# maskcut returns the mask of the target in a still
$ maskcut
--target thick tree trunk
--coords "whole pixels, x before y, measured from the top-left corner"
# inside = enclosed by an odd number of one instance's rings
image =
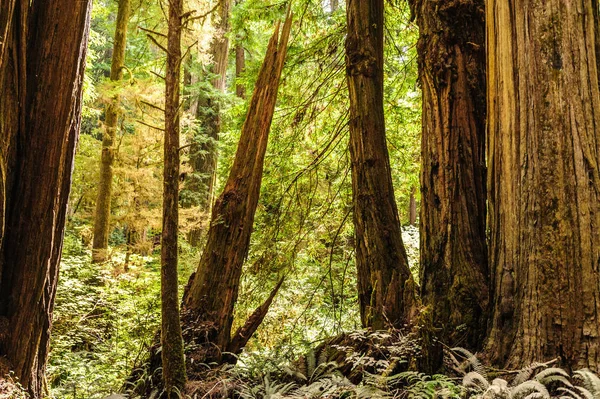
[[[424,305],[429,307],[440,340],[445,344],[478,349],[485,338],[489,299],[486,235],[485,138],[485,39],[484,0],[449,0],[444,2],[421,0],[411,0],[411,7],[421,32],[418,44],[419,64],[419,79],[422,87],[423,103],[420,240],[421,256],[421,298]],[[434,362],[441,366],[442,354],[441,347]]]
[[[190,148],[191,158],[190,163],[198,178],[194,180],[195,187],[188,187],[199,195],[199,205],[208,210],[212,205],[216,176],[216,172],[218,157],[217,144],[221,127],[220,108],[220,96],[205,90],[200,94],[197,111],[197,119],[202,129],[196,143]],[[227,36],[230,29],[231,0],[219,0],[218,10],[215,25],[215,32],[210,51],[213,61],[211,72],[215,77],[210,81],[215,91],[224,93],[226,85],[226,76],[229,52],[229,40]],[[192,232],[191,243],[196,245],[198,232]]]
[[[93,262],[101,262],[106,260],[108,256],[108,239],[109,235],[113,172],[113,165],[115,157],[114,147],[119,115],[120,97],[117,93],[106,108],[105,130],[103,135],[100,174],[94,221],[93,250]],[[130,0],[119,0],[110,76],[111,81],[116,82],[122,80],[125,55],[128,23],[130,14]]]
[[[388,326],[401,327],[409,320],[415,305],[415,286],[402,240],[399,217],[393,189],[388,151],[386,141],[383,102],[383,58],[384,0],[348,0],[347,5],[348,34],[346,44],[347,80],[350,98],[350,149],[351,159],[355,233],[356,237],[356,258],[358,273],[358,287],[362,325],[380,329]]]
[[[226,351],[230,345],[234,306],[237,299],[243,263],[248,253],[255,212],[258,202],[263,171],[263,165],[271,123],[277,98],[279,82],[286,54],[292,18],[288,15],[279,39],[279,25],[270,41],[265,59],[259,75],[242,131],[234,163],[224,190],[216,202],[213,212],[206,246],[203,252],[197,271],[192,277],[187,291],[184,296],[184,304],[188,319],[198,321],[209,328],[207,335],[208,341],[221,351]],[[221,360],[221,352],[209,356]]]
[[[598,4],[596,0],[531,2],[520,0],[487,0],[489,168],[488,179],[490,239],[490,264],[493,275],[493,318],[487,347],[493,361],[498,365],[515,367],[560,356],[566,366],[591,368],[600,371],[600,96],[598,76]]]
[[[181,40],[183,5],[183,0],[170,0],[169,5],[167,70],[166,71],[164,161],[163,178],[163,211],[161,253],[161,303],[162,317],[161,340],[162,372],[167,398],[180,398],[186,381],[186,373],[184,351],[179,309],[178,278],[178,218],[179,196],[179,177],[180,161],[179,156],[180,114],[179,107],[180,99],[181,47]]]
[[[51,2],[35,0],[31,2],[3,1],[0,5],[0,30],[4,33],[0,55],[0,138],[2,145],[2,164],[5,207],[4,220],[0,221],[4,227],[0,265],[0,319],[9,324],[0,346],[0,355],[6,356],[21,383],[35,399],[41,397],[45,388],[44,377],[54,301],[75,149],[79,131],[82,81],[84,72],[91,1],[58,0]]]

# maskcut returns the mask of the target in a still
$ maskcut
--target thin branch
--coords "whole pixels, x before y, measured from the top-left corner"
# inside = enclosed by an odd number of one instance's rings
[[[155,39],[151,34],[147,34],[147,36],[155,45],[161,49],[166,53],[168,54],[168,50]]]
[[[160,111],[164,112],[166,111],[162,108],[158,106],[144,100],[140,100],[141,103],[145,105],[150,106],[152,108],[156,109]]]
[[[163,37],[163,38],[167,38],[167,35],[164,34],[156,31],[139,26],[138,27],[138,28],[147,33],[152,34]]]
[[[141,124],[151,128],[154,129],[161,131],[163,131],[166,129],[159,127],[155,126],[147,123],[141,120],[137,119],[136,118],[136,122],[140,123]]]
[[[149,72],[159,78],[163,80],[165,80],[165,77],[161,75],[160,74],[155,72],[151,70]]]

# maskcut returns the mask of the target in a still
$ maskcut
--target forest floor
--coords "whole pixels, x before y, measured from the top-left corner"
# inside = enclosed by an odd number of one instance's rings
[[[600,379],[592,373],[580,372],[572,375],[547,363],[533,365],[520,371],[501,371],[484,368],[477,356],[461,349],[446,350],[444,374],[430,375],[419,372],[419,360],[423,350],[415,332],[360,330],[356,324],[337,317],[335,312],[318,310],[327,306],[328,296],[319,297],[317,288],[306,297],[317,303],[311,308],[297,298],[306,291],[294,284],[281,293],[280,303],[274,303],[271,318],[267,319],[235,366],[207,367],[188,382],[185,394],[190,398],[377,398],[414,397],[425,398],[478,396],[484,393],[505,394],[504,399],[541,399],[566,395],[574,399],[600,399]],[[48,383],[52,399],[102,399],[123,391],[124,380],[136,369],[142,370],[160,323],[160,265],[158,247],[148,256],[131,254],[128,259],[122,246],[115,245],[110,261],[100,265],[91,263],[91,253],[82,233],[72,229],[66,233],[56,304],[48,372]],[[197,264],[200,252],[183,242],[180,246],[180,287],[184,286]],[[419,237],[416,229],[410,228],[403,233],[412,266],[416,269]],[[8,378],[0,382],[0,398],[26,398],[17,381]],[[136,397],[126,392],[161,378],[141,372],[138,379],[126,386],[125,398]],[[303,279],[320,288],[321,276]],[[149,392],[158,393],[151,385]]]

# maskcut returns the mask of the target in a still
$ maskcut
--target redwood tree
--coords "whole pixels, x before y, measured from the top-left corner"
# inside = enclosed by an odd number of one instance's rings
[[[552,0],[537,2],[518,0],[489,0],[487,4],[489,167],[488,181],[489,193],[490,263],[493,279],[493,316],[487,349],[493,361],[500,366],[515,367],[560,356],[566,366],[587,367],[600,371],[600,96],[598,76],[598,3],[594,0],[571,2]]]
[[[82,82],[85,64],[91,1],[56,0],[51,2],[38,0],[28,1],[5,0],[0,3],[0,140],[2,146],[0,186],[3,209],[0,222],[3,227],[2,248],[0,255],[0,323],[3,327],[1,332],[0,355],[5,356],[22,384],[35,399],[41,397],[45,387],[44,376],[62,243],[74,155],[79,132]]]
[[[358,290],[362,324],[379,330],[390,324],[399,328],[410,319],[411,313],[415,308],[415,286],[408,264],[407,256],[402,239],[399,217],[392,184],[390,164],[386,141],[383,97],[384,0],[348,0],[347,7],[346,71],[350,98],[350,144],[356,249],[356,258],[358,274]]]
[[[217,200],[214,207],[206,245],[196,272],[191,278],[184,299],[185,316],[188,323],[198,325],[209,330],[204,332],[210,343],[209,347],[217,349],[219,353],[210,354],[204,356],[221,360],[221,351],[237,352],[248,340],[266,313],[269,305],[259,307],[247,324],[238,331],[232,339],[231,332],[234,308],[237,299],[242,267],[248,253],[255,212],[258,204],[264,161],[271,124],[276,102],[279,83],[285,59],[292,18],[288,15],[280,36],[278,26],[269,43],[266,56],[261,68],[242,131],[233,165],[223,192]],[[265,304],[269,304],[281,284],[278,285]]]
[[[166,394],[168,399],[180,398],[186,381],[186,372],[183,341],[180,321],[178,283],[178,269],[179,174],[180,166],[179,148],[180,138],[180,97],[181,63],[182,59],[181,48],[182,19],[183,11],[183,0],[170,0],[169,5],[167,60],[165,83],[165,124],[164,147],[163,189],[163,208],[161,250],[161,309],[162,313],[161,334],[161,343],[162,373]]]
[[[212,63],[208,70],[212,75],[211,82],[212,90],[202,90],[199,94],[196,118],[199,125],[199,131],[196,135],[195,141],[190,149],[190,164],[194,173],[194,178],[189,180],[187,188],[196,194],[192,197],[199,199],[194,205],[199,205],[208,211],[211,206],[214,193],[218,155],[217,150],[217,144],[221,128],[220,103],[220,96],[224,93],[226,86],[226,76],[229,53],[229,43],[228,34],[230,30],[230,17],[232,0],[219,0],[213,20],[215,31],[211,44],[210,51]],[[200,236],[200,230],[192,230],[190,234],[190,241],[194,246],[198,243]]]
[[[485,39],[484,0],[451,0],[445,1],[411,0],[412,11],[420,30],[418,45],[419,79],[422,90],[422,118],[420,248],[421,299],[430,310],[439,338],[448,345],[478,349],[485,336],[489,299],[486,238],[485,133]],[[441,366],[442,354],[441,349],[436,360],[437,366]]]
[[[93,250],[93,261],[98,262],[105,261],[107,257],[112,192],[113,166],[115,155],[115,141],[120,107],[119,100],[120,96],[116,93],[107,106],[106,111],[105,130],[103,134],[100,173],[94,221]],[[124,67],[127,33],[127,28],[130,12],[130,0],[119,0],[111,67],[110,78],[113,83],[122,80]]]

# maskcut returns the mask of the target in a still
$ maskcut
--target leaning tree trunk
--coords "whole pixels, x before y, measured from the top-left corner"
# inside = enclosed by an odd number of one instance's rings
[[[103,135],[100,173],[94,221],[93,244],[92,258],[94,262],[101,262],[107,259],[112,191],[113,167],[115,156],[115,140],[118,122],[120,97],[117,93],[111,100],[106,109],[105,131]],[[110,78],[114,83],[122,80],[124,67],[127,33],[127,28],[130,12],[130,0],[119,0],[112,58]]]
[[[178,227],[179,195],[179,179],[180,159],[179,155],[180,129],[180,80],[182,56],[181,51],[181,40],[183,5],[183,0],[170,0],[169,5],[168,36],[165,102],[164,168],[163,173],[163,210],[161,252],[161,309],[162,313],[161,334],[161,342],[162,372],[165,391],[168,399],[180,398],[186,381],[186,370],[183,341],[180,321],[178,283]]]
[[[384,0],[348,0],[347,5],[348,34],[346,44],[347,80],[350,98],[350,144],[356,249],[356,258],[358,273],[358,289],[362,325],[379,329],[389,326],[401,327],[410,319],[415,303],[415,286],[402,240],[400,224],[391,177],[390,164],[386,141],[383,102],[383,64]]]
[[[485,337],[489,298],[486,239],[485,134],[485,39],[484,0],[449,0],[442,3],[436,1],[412,0],[411,7],[420,30],[418,45],[419,75],[423,95],[420,241],[421,287],[421,298],[425,306],[429,307],[439,340],[446,344],[478,349]],[[441,366],[443,354],[440,346],[433,361],[437,368]]]
[[[82,82],[85,63],[91,1],[56,0],[52,2],[35,0],[31,2],[1,1],[0,6],[0,31],[4,34],[0,51],[0,139],[2,146],[2,180],[4,203],[2,249],[0,261],[0,341],[0,355],[6,356],[20,382],[35,399],[41,397],[45,387],[44,378],[52,316],[75,149],[79,131]]]
[[[221,360],[221,351],[237,352],[250,337],[266,313],[267,306],[261,313],[260,307],[247,323],[255,325],[254,329],[241,328],[232,341],[231,332],[234,308],[237,299],[242,267],[248,253],[255,212],[257,207],[263,171],[263,165],[271,123],[277,98],[279,82],[286,54],[292,18],[288,15],[279,39],[279,25],[269,43],[266,56],[258,77],[232,168],[224,190],[217,200],[214,208],[206,246],[196,273],[192,277],[184,297],[185,317],[187,321],[209,327],[208,340],[219,351],[205,357]],[[229,344],[235,342],[235,348]]]
[[[489,0],[487,4],[489,165],[488,181],[489,185],[490,264],[493,275],[493,315],[488,345],[491,358],[497,365],[515,367],[560,356],[566,366],[600,369],[600,96],[598,76],[598,4],[596,0],[534,2],[519,0]]]

